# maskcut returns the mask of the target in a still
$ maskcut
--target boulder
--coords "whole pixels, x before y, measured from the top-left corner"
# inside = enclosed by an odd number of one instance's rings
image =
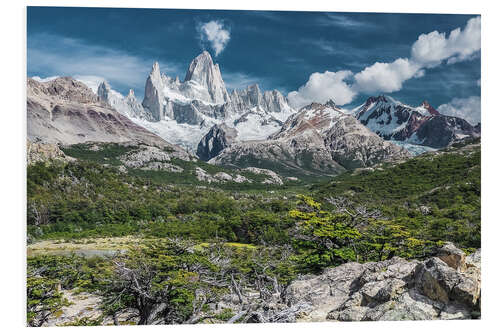
[[[449,266],[457,270],[465,270],[465,262],[466,256],[464,252],[456,247],[453,243],[448,242],[438,250],[437,257],[443,261]]]
[[[339,321],[408,320],[465,319],[480,317],[480,249],[468,257],[451,243],[447,243],[438,252],[439,257],[433,257],[423,261],[413,260],[409,261],[398,257],[379,262],[370,262],[363,264],[353,262],[327,269],[319,276],[305,276],[291,283],[284,293],[283,298],[288,306],[306,302],[311,308],[296,320],[315,321],[333,320]]]

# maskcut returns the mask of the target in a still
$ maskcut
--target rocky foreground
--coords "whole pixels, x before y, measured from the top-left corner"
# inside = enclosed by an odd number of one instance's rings
[[[345,321],[406,320],[459,319],[477,319],[480,315],[481,281],[481,249],[468,256],[449,242],[440,251],[437,256],[423,261],[408,261],[397,257],[384,261],[361,264],[353,262],[325,270],[323,274],[304,278],[293,282],[285,292],[284,299],[287,306],[308,309],[294,315],[298,321],[322,321],[326,320]]]
[[[481,249],[468,256],[452,244],[448,242],[436,256],[423,261],[415,260],[407,260],[397,257],[384,261],[361,264],[356,262],[347,263],[337,267],[326,269],[322,274],[304,276],[294,281],[280,293],[276,292],[268,298],[263,299],[258,292],[247,290],[241,295],[243,302],[234,294],[227,294],[216,304],[210,304],[211,311],[222,312],[229,310],[235,315],[226,321],[221,321],[210,315],[198,323],[237,323],[348,321],[440,320],[459,319],[479,319],[481,308]],[[98,318],[102,316],[99,306],[101,300],[99,296],[86,293],[74,294],[65,290],[65,297],[71,300],[71,304],[66,307],[55,317],[48,322],[49,326],[73,322],[79,318]],[[126,323],[126,317],[134,311],[118,318],[104,317],[103,324]]]

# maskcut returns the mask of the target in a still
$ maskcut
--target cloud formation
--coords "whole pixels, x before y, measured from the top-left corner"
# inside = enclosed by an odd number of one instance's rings
[[[442,61],[446,60],[448,64],[464,61],[469,59],[477,54],[481,47],[481,24],[480,17],[475,17],[468,21],[463,31],[459,28],[455,29],[446,37],[445,33],[441,33],[434,31],[427,34],[421,34],[413,45],[411,53],[413,61],[424,67],[433,67],[441,64]]]
[[[368,22],[357,20],[340,14],[332,13],[325,13],[325,16],[320,17],[316,20],[316,24],[323,26],[334,26],[345,29],[364,29],[368,28],[371,29],[375,29],[376,27],[375,25]]]
[[[323,103],[332,98],[339,105],[348,103],[352,100],[355,94],[351,86],[348,85],[344,80],[352,76],[352,71],[342,71],[334,72],[326,71],[323,73],[315,73],[311,74],[306,84],[302,86],[296,91],[291,92],[288,94],[288,98],[291,104],[295,106],[304,106],[314,101]]]
[[[289,92],[288,97],[294,107],[299,108],[312,102],[319,102],[323,103],[332,98],[337,104],[342,105],[350,103],[358,93],[364,93],[370,94],[377,93],[389,93],[401,90],[405,81],[425,75],[425,69],[441,65],[444,61],[448,64],[469,60],[477,56],[480,50],[480,32],[481,26],[480,17],[469,19],[463,31],[459,28],[453,30],[448,35],[435,31],[425,34],[421,34],[412,46],[411,58],[399,58],[392,62],[387,63],[377,62],[354,74],[349,71],[340,71],[335,73],[343,73],[343,75],[332,78],[333,72],[315,73],[311,74],[308,81],[296,91]]]
[[[423,73],[417,64],[405,58],[400,58],[391,63],[381,63],[377,62],[354,75],[355,83],[352,88],[357,92],[370,93],[380,92],[379,91],[388,93],[401,90],[403,82],[417,75],[421,76]]]
[[[440,105],[437,109],[441,114],[458,117],[462,118],[468,121],[470,124],[475,125],[481,121],[481,98],[478,96],[471,96],[467,98],[454,98],[448,103]]]
[[[199,28],[200,35],[200,39],[202,42],[208,42],[215,53],[215,56],[217,56],[224,50],[228,43],[230,39],[230,32],[226,29],[221,21],[213,20],[202,24]]]
[[[29,35],[28,42],[27,56],[28,72],[45,76],[71,76],[82,81],[93,89],[97,80],[104,79],[125,91],[131,88],[141,92],[144,88],[144,83],[154,59],[146,59],[129,54],[123,51],[102,46],[89,44],[82,40],[47,34]],[[179,72],[177,65],[160,63],[163,72]]]

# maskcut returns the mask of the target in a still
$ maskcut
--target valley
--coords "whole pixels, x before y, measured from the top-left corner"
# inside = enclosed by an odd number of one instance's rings
[[[133,90],[124,97],[103,80],[95,91],[72,77],[59,77],[43,82],[28,77],[27,98],[28,127],[27,158],[27,251],[28,325],[37,326],[129,325],[322,321],[476,319],[481,317],[481,148],[480,125],[473,126],[461,118],[442,115],[427,102],[414,108],[387,96],[370,97],[361,105],[349,111],[332,101],[310,103],[295,110],[278,90],[261,91],[258,85],[228,92],[218,66],[206,50],[190,62],[184,81],[162,74],[156,61],[146,80],[143,102],[138,101]]]

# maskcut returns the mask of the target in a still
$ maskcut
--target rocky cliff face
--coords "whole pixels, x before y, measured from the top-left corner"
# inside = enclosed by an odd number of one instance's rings
[[[355,109],[355,117],[371,130],[387,140],[393,140],[422,145],[437,148],[441,148],[465,137],[475,137],[480,136],[480,132],[466,121],[460,118],[442,115],[436,110],[425,100],[420,106],[414,107],[399,102],[388,96],[369,97],[364,104]]]
[[[289,118],[280,132],[271,138],[297,142],[305,140],[315,142],[316,146],[323,144],[330,151],[332,158],[345,168],[350,169],[370,166],[383,161],[394,161],[410,157],[406,150],[382,139],[376,135],[354,118],[335,105],[334,101],[330,101],[325,104],[314,103],[301,109],[297,114]]]
[[[260,88],[256,83],[242,90],[233,90],[230,97],[231,99],[231,104],[236,113],[243,113],[253,109],[257,112],[276,113],[276,117],[284,121],[289,115],[295,111],[289,106],[288,101],[279,91],[275,90],[262,92]]]
[[[194,86],[196,84],[203,88],[203,94],[206,90],[207,95],[199,95],[195,93],[187,94],[187,97],[192,97],[212,103],[217,104],[223,104],[230,101],[229,95],[225,87],[218,64],[214,64],[210,54],[206,51],[197,56],[190,64],[184,80],[184,82],[188,82]],[[187,93],[190,90],[186,90]]]
[[[423,261],[409,261],[396,257],[389,260],[362,264],[353,262],[325,270],[321,275],[307,277],[294,281],[284,293],[283,298],[289,307],[307,309],[301,313],[300,321],[323,321],[327,320],[342,321],[405,320],[464,319],[477,318],[480,314],[481,274],[481,250],[467,257],[464,253],[448,243],[437,256]]]
[[[218,64],[214,64],[212,59],[209,53],[205,51],[194,59],[192,60],[186,73],[185,79],[182,83],[178,78],[171,78],[161,73],[159,65],[156,61],[152,68],[151,72],[146,81],[145,94],[142,104],[146,111],[150,114],[150,118],[154,121],[159,121],[166,118],[173,119],[180,123],[195,124],[200,124],[204,121],[204,116],[217,119],[224,116],[229,105],[223,105],[231,101],[220,72]]]
[[[134,123],[98,98],[86,85],[67,76],[43,83],[27,78],[27,111],[28,139],[36,142],[70,144],[92,141],[105,142],[122,142],[131,141],[163,146],[168,145],[164,140]]]
[[[214,125],[206,135],[202,139],[198,145],[197,150],[197,155],[201,160],[207,161],[216,156],[224,149],[233,143],[237,135],[237,131],[235,129],[231,128],[224,124]]]

